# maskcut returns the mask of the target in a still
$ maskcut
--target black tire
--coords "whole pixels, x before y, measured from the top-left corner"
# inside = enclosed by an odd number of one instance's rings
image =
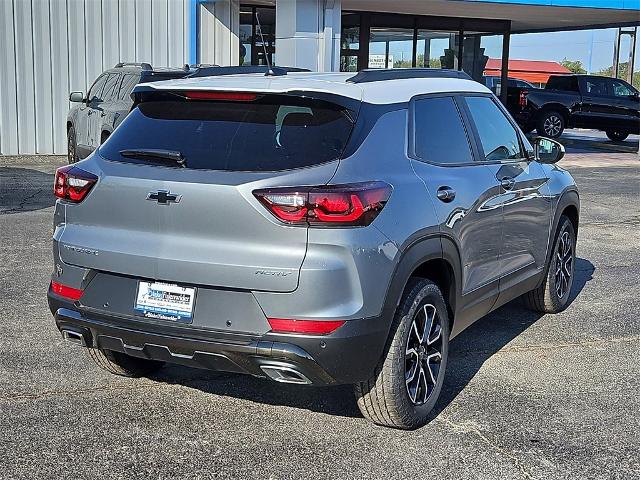
[[[568,306],[575,272],[576,238],[575,229],[569,218],[563,215],[560,219],[554,241],[552,254],[548,264],[545,269],[545,275],[543,283],[537,288],[525,294],[522,298],[525,305],[532,310],[543,313],[558,313],[562,311]]]
[[[101,368],[113,374],[128,377],[139,377],[149,375],[157,371],[164,366],[164,362],[138,358],[119,352],[94,348],[88,348],[89,357]]]
[[[395,313],[385,352],[371,377],[366,381],[356,384],[354,388],[358,405],[364,417],[379,425],[402,429],[418,428],[426,423],[442,389],[448,354],[449,336],[449,322],[447,308],[439,288],[429,280],[412,278]],[[429,334],[424,333],[430,323]],[[421,335],[425,342],[419,341]],[[424,331],[420,336],[419,330]]]
[[[536,123],[536,132],[541,136],[551,138],[559,138],[565,129],[566,123],[562,114],[554,110],[547,110],[549,111],[544,111],[540,114]]]
[[[605,133],[609,139],[615,142],[621,142],[625,140],[629,135],[629,133],[627,132],[615,130],[607,130]]]
[[[75,129],[72,125],[68,130],[67,140],[68,150],[67,156],[68,158],[68,163],[71,164],[78,162],[79,158],[77,153],[77,149],[76,134]]]
[[[110,134],[109,132],[102,132],[101,137],[100,145],[101,145],[109,138]]]

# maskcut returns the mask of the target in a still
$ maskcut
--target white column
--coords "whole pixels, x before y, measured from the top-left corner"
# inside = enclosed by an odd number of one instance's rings
[[[338,71],[340,58],[341,10],[341,0],[276,0],[276,63],[281,66],[291,66],[307,68],[313,71]]]
[[[216,0],[198,4],[198,21],[199,63],[215,64],[223,66],[237,66],[239,62],[239,0]]]

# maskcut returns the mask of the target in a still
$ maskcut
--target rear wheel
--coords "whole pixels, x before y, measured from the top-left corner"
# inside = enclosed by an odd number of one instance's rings
[[[68,163],[71,164],[78,162],[79,160],[77,153],[77,148],[75,128],[72,125],[68,130],[67,142],[68,148]]]
[[[448,353],[449,335],[448,311],[439,288],[429,280],[412,280],[405,293],[395,315],[385,354],[370,379],[355,385],[355,392],[360,410],[365,417],[377,424],[400,429],[412,429],[424,425],[439,396],[443,383]]]
[[[120,352],[113,351],[94,348],[88,348],[89,355],[96,365],[105,370],[113,374],[129,377],[137,377],[149,375],[159,370],[165,364],[163,362],[133,357]]]
[[[629,135],[629,133],[627,132],[615,130],[608,130],[605,132],[608,138],[613,141],[618,142],[624,141]]]
[[[565,129],[565,121],[563,115],[556,111],[551,110],[542,113],[539,117],[537,122],[536,129],[539,135],[551,138],[559,138]]]
[[[552,255],[546,268],[544,281],[539,287],[525,294],[522,298],[526,306],[531,309],[543,313],[557,313],[562,311],[568,306],[574,277],[575,265],[575,252],[576,238],[574,226],[568,217],[563,215],[560,219],[558,230],[555,239]]]

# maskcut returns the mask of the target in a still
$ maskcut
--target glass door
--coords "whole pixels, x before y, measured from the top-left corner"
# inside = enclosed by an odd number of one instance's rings
[[[458,69],[459,59],[458,61],[460,36],[458,32],[448,32],[420,29],[417,32],[416,47],[416,67]]]
[[[413,46],[414,30],[407,28],[397,28],[371,27],[370,32],[369,49],[368,68],[409,68],[413,66]]]

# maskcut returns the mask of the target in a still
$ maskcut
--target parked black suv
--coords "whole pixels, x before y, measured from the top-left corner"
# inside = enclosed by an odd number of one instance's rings
[[[565,128],[587,128],[605,131],[610,140],[622,141],[630,134],[640,134],[640,103],[638,90],[623,80],[607,77],[587,75],[559,75],[550,77],[544,89],[531,89],[509,88],[508,109],[526,133],[535,129],[539,135],[554,138],[560,137]]]
[[[90,88],[87,95],[82,92],[71,92],[69,100],[78,104],[70,110],[67,118],[68,159],[71,164],[84,158],[104,142],[115,128],[126,116],[129,112],[133,103],[130,96],[133,89],[137,84],[141,83],[182,78],[194,72],[193,67],[186,65],[183,69],[171,68],[153,68],[149,63],[118,63],[115,67],[104,72],[98,77]]]

